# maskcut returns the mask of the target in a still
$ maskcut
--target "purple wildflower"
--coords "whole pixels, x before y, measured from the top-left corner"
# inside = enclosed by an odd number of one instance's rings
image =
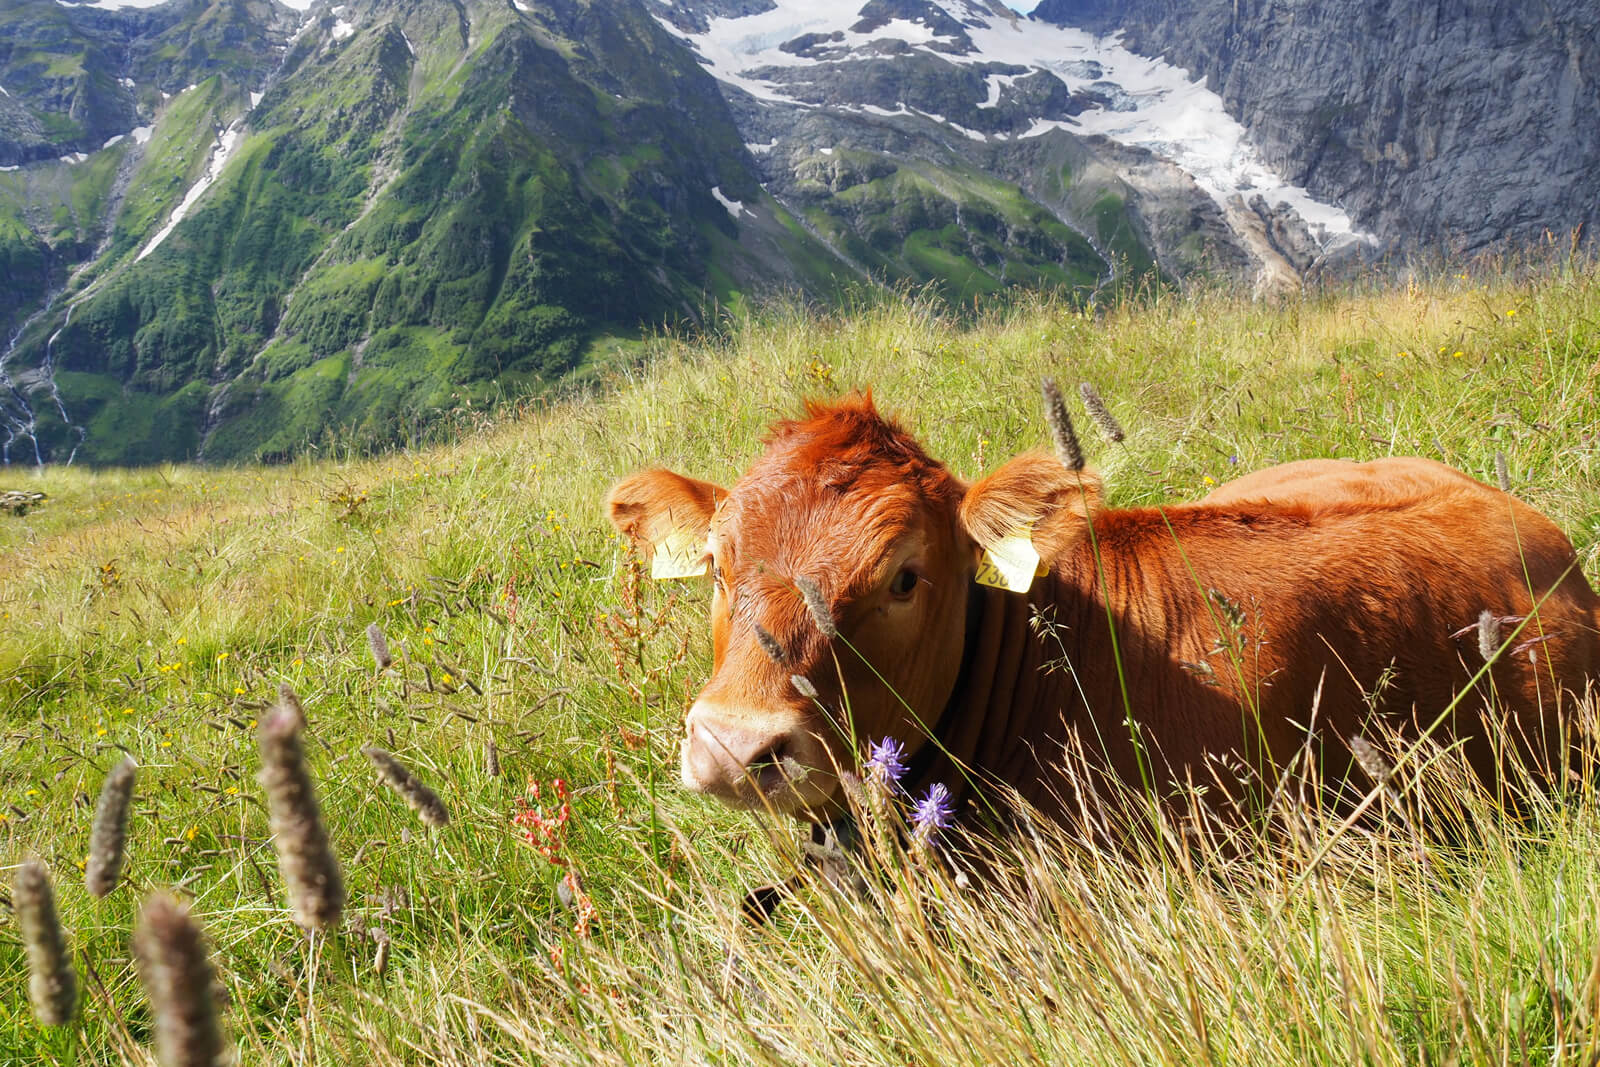
[[[935,832],[950,827],[954,806],[949,789],[942,783],[933,783],[923,798],[917,801],[912,810],[912,822],[916,835],[923,840],[931,837]]]
[[[866,766],[870,780],[884,787],[895,787],[907,771],[906,752],[901,742],[892,737],[886,737],[870,744]]]

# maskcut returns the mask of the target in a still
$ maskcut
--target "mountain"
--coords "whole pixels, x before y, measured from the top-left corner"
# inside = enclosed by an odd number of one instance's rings
[[[765,192],[715,81],[637,4],[548,1],[535,7],[488,0],[361,0],[300,15],[266,0],[199,0],[182,11],[102,11],[47,2],[4,9],[37,45],[0,66],[6,97],[31,101],[9,132],[0,182],[0,268],[18,296],[6,312],[16,339],[0,357],[0,399],[8,459],[107,462],[285,457],[341,426],[358,440],[393,441],[452,404],[553,379],[577,366],[601,337],[635,335],[642,324],[698,317],[709,303],[772,287],[829,293],[841,264]],[[80,105],[70,89],[111,79],[114,106]],[[124,136],[86,156],[77,152],[113,127]],[[239,36],[266,46],[239,54],[225,46]],[[183,48],[167,36],[184,27]]]
[[[1592,112],[1592,18],[1529,14],[1349,11],[1345,24],[1302,5],[1045,0],[1032,18],[988,0],[323,0],[304,10],[265,0],[0,0],[0,436],[4,463],[281,459],[328,441],[363,447],[413,439],[446,411],[570,379],[627,358],[642,328],[709,321],[719,310],[778,290],[831,301],[857,285],[923,285],[959,307],[1022,284],[1093,302],[1109,291],[1206,275],[1272,292],[1439,239],[1479,243],[1595,211],[1592,127],[1566,139],[1513,134],[1542,92],[1565,130]],[[1440,67],[1438,87],[1417,73],[1384,85],[1382,62]],[[1383,31],[1379,61],[1360,58],[1363,35]],[[1509,117],[1494,110],[1482,87],[1503,82]],[[1468,49],[1457,70],[1435,37]]]
[[[1363,230],[1380,235],[1393,250],[1468,253],[1506,247],[1600,225],[1600,8],[1590,0],[1543,0],[1523,5],[1484,0],[1359,2],[1350,0],[1042,0],[1033,14],[1041,20],[1115,36],[1127,49],[1160,57],[1200,75],[1286,179],[1344,207]]]

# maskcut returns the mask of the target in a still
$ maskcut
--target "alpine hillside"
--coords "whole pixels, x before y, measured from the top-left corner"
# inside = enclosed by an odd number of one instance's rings
[[[500,0],[361,0],[300,14],[266,0],[186,0],[149,11],[108,11],[41,2],[7,6],[0,83],[13,104],[0,148],[0,261],[8,279],[0,389],[7,462],[288,456],[337,426],[379,443],[411,431],[444,405],[551,380],[574,369],[605,335],[636,336],[640,325],[700,316],[707,305],[770,287],[828,293],[843,266],[765,192],[715,81],[637,4],[553,2],[519,8]]]

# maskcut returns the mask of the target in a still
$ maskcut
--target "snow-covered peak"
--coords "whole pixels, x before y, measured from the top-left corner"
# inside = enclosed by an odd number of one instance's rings
[[[685,20],[662,18],[663,24],[686,38],[716,78],[763,100],[880,114],[913,114],[942,123],[964,137],[999,142],[1027,139],[1058,129],[1085,136],[1098,134],[1179,165],[1228,212],[1260,195],[1270,205],[1287,203],[1325,243],[1360,236],[1348,214],[1274,174],[1216,95],[1181,68],[1127,51],[1118,36],[1104,37],[1031,19],[1003,6],[975,0],[770,0],[770,6],[751,14],[700,14],[694,21],[705,30],[684,32]],[[963,74],[971,88],[961,111],[907,98],[841,99],[839,85],[850,64],[906,58],[942,63]],[[1002,102],[1011,112],[1003,123],[995,115]],[[1054,90],[1040,91],[1051,77],[1061,84]],[[1019,93],[1018,81],[1031,81],[1029,92]],[[692,0],[675,0],[680,11],[692,6]]]
[[[104,10],[143,9],[151,8],[172,2],[172,0],[56,0],[59,5],[67,7],[88,7]],[[307,10],[314,0],[278,0],[286,6],[301,11]]]

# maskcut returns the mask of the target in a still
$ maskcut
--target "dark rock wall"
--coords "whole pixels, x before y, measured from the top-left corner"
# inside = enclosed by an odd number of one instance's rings
[[[1562,238],[1576,226],[1592,231],[1600,221],[1600,5],[1591,0],[1549,0],[1515,4],[1476,0],[1184,0],[1042,0],[1035,17],[1101,32],[1126,31],[1125,44],[1141,54],[1160,55],[1203,77],[1247,128],[1271,164],[1315,194],[1341,203],[1363,226],[1398,248],[1467,252],[1539,238],[1547,228]]]

